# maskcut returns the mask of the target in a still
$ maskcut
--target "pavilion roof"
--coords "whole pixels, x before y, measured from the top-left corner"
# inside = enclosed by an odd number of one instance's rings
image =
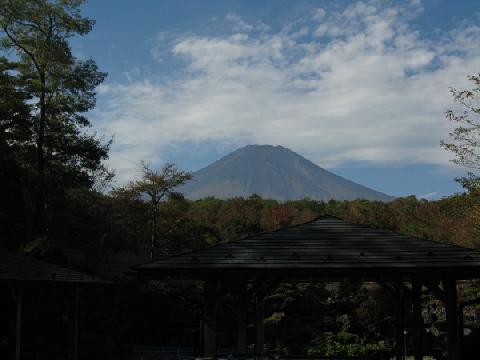
[[[37,259],[32,256],[19,252],[9,251],[11,250],[0,249],[0,281],[33,281],[52,282],[75,283],[104,283],[105,281],[93,276],[89,275],[70,269],[52,264],[48,262]]]
[[[480,252],[469,248],[402,235],[391,231],[351,223],[337,218],[322,217],[313,221],[272,232],[263,233],[240,240],[166,258],[135,267],[139,276],[155,278],[164,275],[185,275],[189,277],[226,276],[233,274],[249,276],[277,275],[332,278],[338,276],[344,277],[383,276],[399,276],[422,275],[426,277],[437,276],[448,276],[460,279],[480,277]]]

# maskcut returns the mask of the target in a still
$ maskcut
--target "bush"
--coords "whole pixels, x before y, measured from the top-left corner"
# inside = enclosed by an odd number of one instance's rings
[[[320,356],[333,357],[339,357],[344,356],[348,357],[357,356],[366,356],[369,351],[375,350],[379,350],[379,344],[361,344],[357,343],[347,344],[343,344],[335,340],[327,340],[326,342],[320,345],[316,345],[310,346],[307,350],[307,356],[316,357]]]

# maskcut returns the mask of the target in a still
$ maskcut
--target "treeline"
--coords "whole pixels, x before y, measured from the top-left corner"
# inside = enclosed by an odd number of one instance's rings
[[[234,241],[254,234],[306,222],[323,215],[335,216],[353,222],[392,230],[403,234],[470,247],[480,247],[479,238],[480,194],[473,192],[450,196],[436,201],[419,200],[414,197],[399,198],[389,203],[362,200],[346,201],[331,200],[327,202],[306,199],[297,201],[279,202],[254,195],[248,198],[236,198],[225,200],[210,198],[192,201],[177,195],[158,204],[157,217],[154,229],[156,257],[207,247],[218,243]],[[88,250],[108,254],[120,252],[148,253],[151,245],[152,209],[148,202],[141,198],[133,198],[122,192],[103,193],[89,189],[70,189],[65,194],[60,209],[50,216],[48,243],[29,243],[29,250],[59,252],[68,248]],[[10,240],[14,242],[17,238],[14,233]]]

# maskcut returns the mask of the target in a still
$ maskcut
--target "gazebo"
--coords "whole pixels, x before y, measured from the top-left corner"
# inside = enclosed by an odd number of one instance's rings
[[[25,292],[31,291],[37,294],[48,286],[63,287],[70,295],[70,316],[69,353],[68,358],[71,360],[77,360],[79,352],[79,324],[80,302],[81,291],[82,287],[103,284],[107,284],[108,282],[92,276],[70,269],[52,264],[22,253],[3,249],[0,249],[0,284],[8,288],[15,301],[15,323],[14,334],[11,336],[14,340],[13,359],[18,360],[22,359],[22,331],[24,320],[24,304]]]
[[[264,356],[264,298],[267,290],[266,285],[269,281],[338,281],[344,279],[354,279],[377,282],[393,294],[395,299],[396,358],[402,359],[403,337],[403,302],[407,294],[413,302],[415,360],[422,359],[422,343],[423,323],[421,313],[422,291],[424,287],[445,304],[447,327],[447,351],[449,360],[460,360],[460,320],[457,296],[457,280],[480,278],[480,252],[468,248],[401,235],[394,232],[351,223],[332,217],[321,217],[310,222],[276,231],[259,234],[244,239],[154,261],[135,268],[139,277],[152,280],[175,276],[204,281],[204,304],[202,332],[203,344],[203,356],[213,358],[217,356],[216,335],[216,306],[221,297],[222,283],[234,283],[238,297],[238,321],[237,352],[241,358],[246,355],[246,320],[248,297],[255,296],[256,335],[255,356]],[[253,291],[247,292],[247,283],[252,284]]]

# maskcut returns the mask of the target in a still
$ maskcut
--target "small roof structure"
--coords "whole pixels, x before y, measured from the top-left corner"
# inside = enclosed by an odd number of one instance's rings
[[[480,278],[480,252],[468,248],[402,235],[394,232],[351,223],[337,218],[329,217],[321,217],[310,222],[272,232],[251,236],[244,239],[204,249],[169,257],[135,267],[140,276],[148,278],[157,278],[164,275],[183,275],[191,278],[220,277],[234,274],[251,277],[285,276],[332,279],[350,277],[373,277],[394,276],[398,277],[425,276],[449,277],[455,279]]]
[[[6,284],[10,286],[14,289],[14,298],[16,302],[16,311],[15,334],[12,336],[15,340],[14,359],[20,360],[22,351],[22,329],[24,300],[24,294],[25,288],[30,287],[31,284],[53,284],[74,289],[72,309],[71,343],[70,350],[72,359],[78,360],[80,295],[80,289],[82,285],[105,284],[108,282],[92,276],[70,269],[52,264],[35,258],[24,253],[0,249],[0,283]]]
[[[93,276],[89,275],[70,269],[52,264],[35,258],[23,253],[0,249],[0,281],[45,282],[68,283],[82,284],[83,283],[105,283],[105,281]]]

